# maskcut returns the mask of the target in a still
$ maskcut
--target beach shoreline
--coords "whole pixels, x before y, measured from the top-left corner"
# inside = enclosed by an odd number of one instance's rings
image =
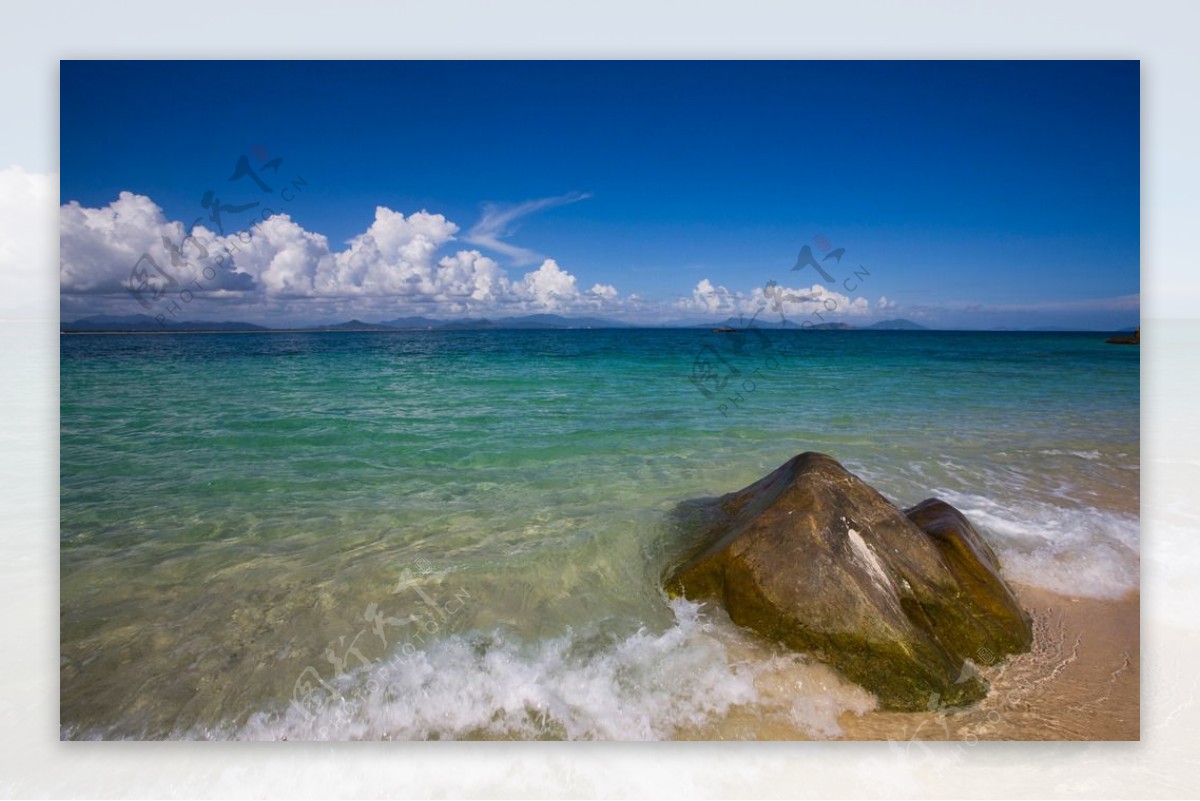
[[[867,694],[831,670],[810,662],[804,667],[776,671],[766,680],[778,690],[821,684],[827,703],[839,703],[849,707],[836,716],[836,731],[816,732],[758,708],[735,710],[714,725],[678,733],[674,739],[784,741],[822,740],[883,741],[908,750],[912,742],[933,741],[956,743],[965,748],[987,741],[1138,741],[1140,737],[1140,593],[1135,590],[1115,600],[1063,595],[1029,585],[1012,585],[1022,605],[1033,618],[1034,642],[1032,650],[978,670],[992,685],[988,696],[978,703],[961,709],[933,709],[927,712],[897,712],[861,708],[861,697]]]
[[[874,711],[861,716],[846,713],[840,720],[846,740],[946,740],[969,744],[984,740],[1059,740],[1136,741],[1140,739],[1140,592],[1134,591],[1114,600],[1061,595],[1041,588],[1019,585],[1014,587],[1023,606],[1034,618],[1035,642],[1031,651],[980,671],[993,685],[986,700],[966,709],[905,714]]]

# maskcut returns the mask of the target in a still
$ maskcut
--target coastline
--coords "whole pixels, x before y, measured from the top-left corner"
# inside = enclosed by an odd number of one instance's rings
[[[1140,592],[1131,592],[1116,601],[1066,596],[1035,587],[1014,585],[1022,605],[1034,618],[1035,639],[1032,651],[981,671],[993,686],[987,698],[978,705],[957,712],[892,715],[872,712],[860,718],[844,717],[843,726],[847,739],[950,740],[970,744],[978,740],[1051,740],[1136,741],[1140,739]]]
[[[1033,617],[1034,649],[993,667],[979,668],[992,686],[987,698],[965,709],[922,712],[891,712],[859,707],[836,715],[836,730],[820,736],[774,716],[763,716],[755,710],[735,710],[718,724],[678,734],[677,739],[782,741],[815,740],[886,741],[907,751],[910,742],[931,741],[957,742],[962,749],[983,741],[1140,741],[1140,593],[1135,591],[1117,600],[1066,596],[1028,585],[1012,585],[1023,606]],[[770,675],[774,694],[818,682],[826,692],[829,703],[854,704],[855,688],[830,671],[811,665]]]
[[[1134,591],[1115,601],[1067,596],[1024,585],[1013,585],[1024,608],[1034,617],[1035,641],[1031,651],[980,671],[992,685],[985,700],[966,709],[910,713],[875,711],[842,713],[837,720],[842,732],[832,739],[902,743],[914,741],[950,741],[967,748],[980,741],[1038,740],[1043,741],[1136,741],[1140,739],[1140,592]],[[813,735],[788,725],[764,721],[752,737],[759,740],[811,740]],[[722,738],[734,732],[723,724],[707,735]]]

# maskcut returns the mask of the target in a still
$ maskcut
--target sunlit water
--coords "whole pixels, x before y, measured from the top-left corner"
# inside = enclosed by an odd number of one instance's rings
[[[839,736],[839,715],[868,711],[874,699],[827,669],[739,630],[717,609],[664,598],[661,574],[688,546],[667,518],[676,502],[740,489],[803,450],[828,452],[902,506],[939,495],[963,509],[996,547],[1009,577],[1026,584],[1091,597],[1118,597],[1138,584],[1139,353],[1095,335],[903,332],[813,332],[762,339],[683,330],[64,336],[61,342],[61,717],[65,737],[422,738],[588,738],[753,737],[775,723],[809,737]]]

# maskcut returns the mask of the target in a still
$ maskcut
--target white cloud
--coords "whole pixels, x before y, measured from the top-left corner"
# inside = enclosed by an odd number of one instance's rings
[[[681,302],[680,306],[685,309],[710,312],[725,311],[733,312],[737,310],[738,299],[723,286],[714,286],[709,279],[703,278],[694,288],[691,297]]]
[[[518,204],[485,204],[481,218],[464,237],[467,242],[501,253],[509,257],[515,265],[522,266],[531,264],[544,257],[534,251],[501,241],[515,232],[517,220],[536,212],[590,198],[591,194],[575,192],[564,195],[528,201]]]
[[[461,302],[472,301],[485,305],[501,303],[508,297],[510,289],[507,275],[494,261],[475,250],[458,252],[452,256],[443,257],[438,263],[439,270],[436,275],[436,282],[443,288],[435,299]]]
[[[152,297],[158,290],[179,292],[190,286],[189,292],[216,297],[227,297],[229,292],[243,292],[253,287],[252,275],[231,268],[232,260],[224,251],[226,243],[247,247],[235,236],[219,237],[201,226],[186,240],[182,222],[167,220],[159,207],[146,197],[123,191],[116,200],[101,209],[87,208],[73,201],[60,208],[59,242],[60,248],[60,294],[85,302],[83,298],[104,296],[119,297],[123,307],[134,300],[129,289],[138,288],[140,275],[147,281],[143,298]],[[247,252],[242,261],[249,266],[254,264]],[[135,306],[128,311],[146,311]],[[279,224],[275,217],[268,223]],[[190,284],[194,278],[201,283]]]
[[[130,277],[131,270],[145,252],[159,253],[163,262],[170,259],[160,240],[165,236],[177,243],[182,239],[182,225],[167,221],[159,207],[146,197],[122,191],[116,201],[101,209],[86,208],[73,201],[61,207],[60,220],[60,285],[63,291],[85,293],[122,291]]]
[[[537,306],[547,309],[556,310],[570,307],[580,298],[575,277],[562,270],[554,260],[548,259],[536,271],[528,273],[513,289],[518,297],[532,302]]]
[[[337,291],[336,261],[324,236],[307,232],[287,215],[278,215],[261,222],[255,229],[248,244],[240,241],[234,236],[221,238],[213,243],[213,249],[220,253],[222,246],[235,249],[230,255],[236,271],[250,276],[262,294],[285,297],[303,297],[324,294],[330,290]]]
[[[128,293],[133,268],[146,253],[166,275],[157,275],[143,260],[139,265],[151,282],[150,293],[176,279],[172,292],[189,285],[193,300],[220,299],[259,305],[264,315],[308,311],[325,315],[416,311],[426,313],[557,311],[620,307],[617,288],[601,283],[582,293],[575,276],[550,259],[513,282],[495,261],[474,248],[438,256],[460,229],[442,215],[422,211],[407,216],[382,206],[376,209],[374,221],[341,250],[332,249],[327,236],[306,230],[286,214],[277,214],[246,231],[222,237],[199,225],[185,244],[183,224],[169,220],[150,198],[125,192],[105,208],[90,209],[73,202],[62,207],[60,284],[65,309],[155,313],[160,310],[138,308]],[[174,265],[163,237],[179,248],[186,261]],[[187,311],[200,312],[201,302]]]
[[[879,310],[891,310],[897,308],[897,302],[890,300],[885,296],[882,296],[878,298],[876,305]]]
[[[756,312],[782,317],[800,324],[804,319],[819,320],[827,316],[846,315],[865,315],[871,312],[869,301],[863,297],[853,297],[831,290],[820,284],[802,288],[786,288],[771,282],[747,292],[732,292],[723,286],[716,286],[707,277],[698,282],[690,297],[682,299],[676,306],[682,310],[695,312],[752,315]]]

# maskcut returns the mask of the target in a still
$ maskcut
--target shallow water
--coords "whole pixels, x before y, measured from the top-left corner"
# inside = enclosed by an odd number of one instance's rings
[[[659,577],[686,548],[667,515],[680,500],[738,490],[805,449],[828,452],[902,506],[936,495],[953,502],[979,525],[1014,580],[1070,594],[1116,598],[1138,582],[1138,349],[1107,346],[1100,335],[915,332],[770,332],[768,340],[683,330],[583,331],[67,336],[61,339],[61,724],[65,737],[456,737],[647,738],[754,735],[772,720],[813,737],[838,736],[840,713],[868,710],[873,699],[826,669],[745,634],[718,611],[664,599]]]

